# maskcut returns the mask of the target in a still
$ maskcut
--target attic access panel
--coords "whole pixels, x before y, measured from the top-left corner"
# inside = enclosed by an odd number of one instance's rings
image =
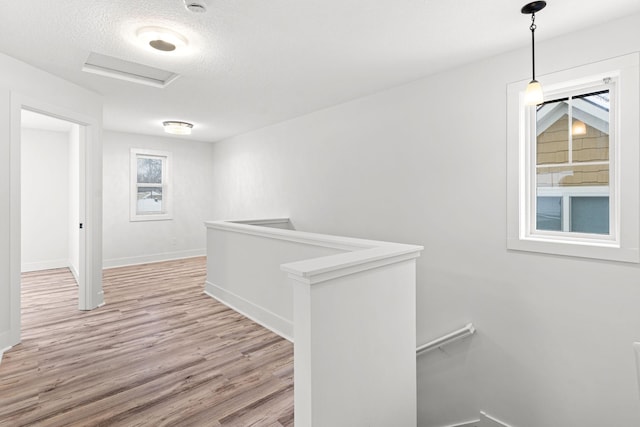
[[[160,88],[164,88],[177,79],[180,75],[173,72],[152,67],[93,52],[91,52],[82,67],[82,71],[126,81]]]

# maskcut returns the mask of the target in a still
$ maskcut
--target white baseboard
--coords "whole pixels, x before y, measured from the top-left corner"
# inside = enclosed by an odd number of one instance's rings
[[[202,256],[206,256],[206,248],[198,249],[192,250],[171,252],[131,257],[118,258],[103,260],[103,269],[107,269],[112,268],[156,262],[174,260]]]
[[[13,346],[9,346],[1,350],[0,351],[0,364],[1,364],[4,352],[5,352],[11,349],[12,347]]]
[[[635,350],[636,360],[637,370],[637,374],[639,390],[640,390],[640,342],[635,342],[633,343],[633,347]]]
[[[263,308],[223,288],[208,281],[205,281],[205,294],[217,300],[241,314],[286,339],[293,343],[293,323]]]
[[[442,427],[513,427],[510,425],[505,423],[490,415],[483,411],[480,411],[480,419],[447,425]]]
[[[452,424],[440,427],[480,427],[480,422],[481,422],[478,418],[478,420],[467,421],[460,423]]]
[[[23,262],[21,266],[21,272],[28,272],[44,270],[61,268],[65,268],[69,266],[68,261],[66,260],[52,260],[48,261],[28,262]]]
[[[480,427],[514,427],[494,417],[489,415],[485,412],[484,411],[480,411],[481,417],[481,422]]]
[[[96,308],[99,308],[105,305],[104,294],[104,290],[102,290],[97,293],[97,304]]]
[[[72,274],[77,284],[78,282],[79,284],[78,273],[75,267],[72,262],[69,261],[68,263],[68,267]]]

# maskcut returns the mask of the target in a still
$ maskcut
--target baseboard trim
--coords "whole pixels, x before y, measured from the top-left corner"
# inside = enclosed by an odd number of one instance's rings
[[[69,267],[68,260],[49,260],[51,261],[28,262],[22,263],[21,268],[21,272],[28,272],[44,270],[63,268]]]
[[[467,421],[460,423],[452,424],[440,427],[480,427],[480,423],[481,421],[482,420],[479,419],[475,420]]]
[[[79,276],[77,271],[74,265],[69,260],[68,267],[75,279],[76,283],[79,283]]]
[[[480,419],[473,420],[469,421],[465,421],[460,423],[450,424],[442,427],[514,427],[490,415],[483,411],[480,411]]]
[[[633,345],[634,351],[635,349],[636,363],[637,371],[637,375],[639,390],[640,392],[640,342],[634,342]]]
[[[97,295],[97,299],[96,304],[97,302],[96,308],[99,308],[105,305],[104,294],[104,290],[100,290],[96,295]]]
[[[293,342],[293,323],[272,312],[245,299],[223,288],[206,280],[204,293],[264,327],[268,329],[291,342]]]
[[[127,266],[144,264],[148,263],[166,261],[197,257],[206,255],[206,248],[198,249],[192,250],[171,252],[147,255],[132,257],[117,258],[105,260],[103,260],[103,269],[107,269]]]
[[[480,411],[481,416],[482,420],[482,427],[514,427],[490,415],[483,411]]]
[[[4,352],[9,351],[12,347],[13,346],[9,346],[1,350],[0,351],[0,365],[2,362],[2,360]]]

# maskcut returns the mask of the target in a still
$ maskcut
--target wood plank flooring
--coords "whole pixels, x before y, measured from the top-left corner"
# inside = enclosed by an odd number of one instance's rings
[[[67,268],[22,274],[22,343],[5,353],[0,368],[0,426],[239,426],[293,427],[293,345],[202,293],[206,271],[205,258],[182,260],[105,270],[103,286],[107,305],[92,311],[77,311],[77,286]]]

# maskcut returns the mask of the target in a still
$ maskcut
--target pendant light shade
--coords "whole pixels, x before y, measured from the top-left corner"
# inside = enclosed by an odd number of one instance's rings
[[[535,1],[525,5],[520,11],[524,14],[531,14],[531,23],[530,27],[532,44],[532,79],[526,89],[524,101],[526,105],[536,105],[541,104],[544,100],[542,85],[536,80],[535,73],[535,40],[534,36],[536,28],[535,19],[535,13],[543,9],[546,5],[546,1]]]
[[[543,103],[543,92],[542,85],[536,80],[532,80],[527,86],[524,99],[525,105],[537,105]]]

